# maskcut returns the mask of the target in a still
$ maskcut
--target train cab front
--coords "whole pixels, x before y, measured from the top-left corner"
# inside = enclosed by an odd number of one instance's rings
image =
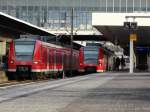
[[[103,72],[103,53],[101,48],[97,46],[87,46],[85,47],[80,49],[80,69],[85,71],[86,72]]]
[[[97,48],[89,47],[85,47],[84,49],[84,53],[83,56],[84,54],[83,63],[85,72],[96,72],[97,71],[97,67],[98,61],[97,62],[98,58],[98,53],[99,53]]]
[[[29,41],[28,39],[28,41],[24,39],[25,40],[21,39],[17,39],[19,40],[12,41],[12,43],[10,45],[10,49],[8,63],[8,72],[23,72],[21,73],[27,72],[31,72],[33,60],[33,56],[34,52],[35,44],[36,41],[31,40]]]

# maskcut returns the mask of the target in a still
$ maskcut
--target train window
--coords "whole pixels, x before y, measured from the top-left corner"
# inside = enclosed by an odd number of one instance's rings
[[[32,55],[33,54],[34,46],[35,45],[15,45],[15,51],[16,55]]]
[[[98,62],[98,56],[99,54],[98,49],[96,50],[97,49],[93,50],[95,49],[91,50],[86,50],[88,49],[84,50],[84,63],[87,64],[97,64]]]
[[[98,51],[90,50],[89,51],[85,50],[84,53],[84,59],[92,58],[97,59],[98,57]]]
[[[34,52],[34,46],[35,42],[15,42],[15,51],[16,59],[19,60],[32,60],[33,50]]]
[[[57,64],[61,64],[62,62],[61,52],[56,52],[56,62]]]

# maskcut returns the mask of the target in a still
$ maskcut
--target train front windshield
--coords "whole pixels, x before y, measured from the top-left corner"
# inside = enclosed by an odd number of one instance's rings
[[[84,63],[87,64],[97,64],[98,62],[98,49],[84,48]]]
[[[22,42],[18,41],[20,42],[15,42],[15,52],[16,60],[28,61],[32,60],[33,55],[34,47],[35,42]]]

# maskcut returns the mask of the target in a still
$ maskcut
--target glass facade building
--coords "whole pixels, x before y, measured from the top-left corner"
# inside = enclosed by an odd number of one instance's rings
[[[74,27],[81,29],[87,30],[91,30],[92,28],[92,12],[108,12],[117,13],[122,12],[126,13],[137,12],[150,12],[150,0],[0,0],[0,11],[8,14],[17,18],[24,20],[40,27],[43,27],[49,29],[63,29],[68,25],[70,24],[70,15],[71,9],[73,6],[74,10]]]

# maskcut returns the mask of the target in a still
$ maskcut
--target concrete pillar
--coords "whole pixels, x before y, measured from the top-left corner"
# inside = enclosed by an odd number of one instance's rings
[[[6,55],[6,40],[2,40],[0,43],[0,54],[1,60],[0,61],[2,61],[2,56]],[[8,81],[8,79],[6,75],[5,71],[3,71],[2,66],[2,62],[0,62],[0,66],[1,64],[0,69],[0,83]]]
[[[130,40],[130,68],[129,72],[132,73],[133,73],[134,64],[133,61],[134,50],[133,49],[134,45],[133,47],[133,40]]]
[[[129,72],[132,73],[133,73],[134,65],[134,61],[135,63],[134,59],[134,55],[135,55],[134,52],[134,41],[138,40],[137,39],[137,36],[134,32],[134,30],[130,35],[130,68]],[[135,56],[135,57],[136,57],[137,56]]]
[[[6,55],[6,41],[5,40],[1,42],[0,43],[0,55],[3,56],[1,55]]]

